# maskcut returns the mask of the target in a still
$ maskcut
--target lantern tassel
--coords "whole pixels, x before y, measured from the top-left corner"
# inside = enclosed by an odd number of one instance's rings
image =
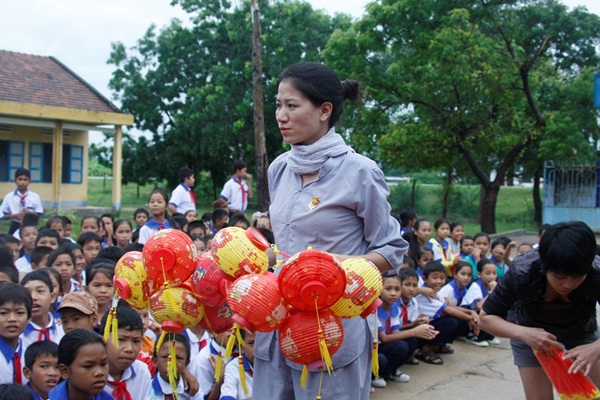
[[[372,372],[376,378],[379,378],[379,371],[378,350],[378,339],[377,325],[375,322],[374,327],[373,338],[372,347]]]
[[[300,381],[301,387],[302,389],[306,389],[306,385],[308,376],[308,369],[306,365],[304,365],[302,371]]]
[[[217,357],[215,368],[215,380],[216,382],[220,382],[221,378],[221,372],[223,368],[223,355],[221,351],[222,350],[220,350]],[[233,336],[233,334],[229,339],[227,346],[229,346],[229,342]],[[221,349],[223,347],[223,343],[221,341],[220,345]]]
[[[317,318],[318,326],[318,335],[319,347],[321,358],[326,367],[329,374],[331,375],[333,371],[332,362],[331,358],[326,342],[322,328],[318,310],[317,298],[315,298],[315,306]]]
[[[243,389],[245,395],[249,394],[248,393],[248,389],[246,383],[244,364],[241,345],[238,342],[238,349],[239,353],[238,360],[238,372],[239,370],[240,383]]]
[[[318,393],[316,397],[316,400],[321,400],[321,394],[323,379],[323,370],[321,370],[319,385]]]
[[[170,345],[169,350],[169,354],[167,366],[168,377],[170,386],[173,394],[175,398],[179,398],[177,391],[178,382],[177,363],[176,349],[175,340],[173,340]]]
[[[232,354],[235,343],[237,338],[236,334],[239,328],[236,322],[233,325],[232,331],[233,329],[232,333],[229,338],[226,347],[225,354],[225,358],[229,360]]]
[[[155,348],[159,349],[161,348],[164,341],[166,337],[166,331],[162,331],[161,335],[160,335],[157,345],[157,347]]]
[[[115,296],[112,301],[111,308],[108,313],[107,319],[104,330],[103,335],[104,341],[107,342],[110,336],[112,340],[114,345],[118,348],[119,344],[118,335],[118,321],[116,309],[118,304],[119,299],[117,294],[115,292]]]
[[[292,258],[289,255],[284,253],[279,250],[275,244],[271,244],[271,248],[272,248],[274,253],[277,254],[279,254],[284,257],[290,259],[288,258]]]

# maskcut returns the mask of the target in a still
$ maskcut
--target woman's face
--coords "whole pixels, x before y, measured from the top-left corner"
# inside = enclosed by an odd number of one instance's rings
[[[279,85],[276,106],[276,117],[284,142],[290,144],[298,144],[307,145],[315,142],[326,134],[328,130],[328,121],[331,114],[331,103],[325,103],[319,107],[314,106],[308,98],[301,92],[288,80],[284,80]]]

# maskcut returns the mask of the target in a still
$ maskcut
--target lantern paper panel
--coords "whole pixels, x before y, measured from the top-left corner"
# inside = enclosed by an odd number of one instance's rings
[[[343,327],[339,318],[328,309],[323,309],[318,312],[319,317],[317,320],[317,313],[310,311],[303,311],[289,316],[284,322],[280,329],[279,338],[279,344],[283,355],[289,360],[295,363],[306,365],[314,363],[319,364],[322,359],[319,346],[319,321],[322,330],[324,339],[330,355],[335,354],[342,344],[344,336]]]
[[[255,274],[245,275],[237,279],[231,286],[228,297],[228,303],[230,307],[235,314],[233,319],[245,328],[251,331],[270,332],[279,328],[284,321],[287,314],[287,306],[279,290],[276,274],[267,273],[263,275]]]
[[[131,305],[140,309],[148,307],[151,291],[148,285],[148,277],[143,260],[143,256],[141,252],[132,252],[127,253],[120,258],[115,267],[115,288],[120,298],[124,299]]]
[[[207,330],[213,331],[218,334],[230,330],[233,326],[233,313],[226,302],[215,307],[204,306],[205,314],[199,324],[200,327]]]
[[[150,285],[157,287],[162,287],[166,280],[170,286],[176,286],[180,285],[188,279],[195,270],[198,255],[196,247],[190,237],[186,234],[180,231],[172,229],[164,229],[153,234],[143,247],[143,255],[148,276],[151,281]]]
[[[281,293],[291,305],[301,310],[315,310],[315,304],[319,309],[331,307],[341,296],[346,286],[346,278],[344,270],[340,262],[339,258],[323,251],[317,250],[305,250],[294,255],[283,264],[278,278]]]
[[[352,318],[360,315],[364,318],[375,311],[381,303],[379,299],[383,286],[381,275],[378,268],[372,263],[364,258],[356,257],[352,257],[342,261],[342,267],[344,268],[346,276],[346,286],[340,298],[330,309],[340,318]]]
[[[224,303],[226,301],[227,289],[230,283],[229,278],[219,267],[216,263],[211,253],[207,252],[198,257],[196,268],[188,281],[192,290],[201,301],[207,306],[214,307]]]
[[[155,321],[161,324],[162,329],[170,333],[182,333],[184,329],[198,325],[204,316],[204,309],[199,300],[195,296],[189,287],[183,286],[162,289],[153,294],[150,300],[150,312]]]
[[[267,271],[268,267],[268,259],[266,251],[268,247],[268,243],[262,234],[254,228],[250,228],[247,230],[237,227],[228,227],[218,231],[215,235],[212,243],[214,259],[219,266],[226,274],[235,279],[243,275],[251,273],[261,274]]]

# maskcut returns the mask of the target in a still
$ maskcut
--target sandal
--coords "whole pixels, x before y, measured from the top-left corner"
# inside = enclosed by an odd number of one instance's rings
[[[413,357],[409,359],[405,364],[410,365],[417,365],[419,364],[419,360],[415,357]]]
[[[454,354],[454,349],[447,344],[440,346],[435,352],[439,354]]]
[[[425,352],[421,354],[416,354],[416,358],[426,363],[434,365],[443,365],[444,362],[442,358],[437,355],[434,351],[430,350]]]

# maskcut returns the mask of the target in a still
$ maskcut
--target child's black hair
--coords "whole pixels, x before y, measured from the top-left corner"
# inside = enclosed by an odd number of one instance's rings
[[[175,334],[167,333],[163,345],[169,345],[173,341],[183,344],[186,352],[186,364],[190,360],[191,354],[191,350],[189,340],[182,334]],[[154,346],[154,352],[153,354],[155,358],[160,350],[158,347],[158,339]],[[243,330],[239,331],[242,332]]]
[[[187,167],[184,167],[180,169],[178,174],[179,178],[179,182],[182,183],[186,180],[185,179],[189,178],[194,175],[194,171],[191,169]]]
[[[540,240],[539,245],[539,255],[542,268],[545,273],[552,272],[567,276],[575,276],[580,277],[586,275],[592,270],[595,257],[596,245],[596,241],[595,236],[589,226],[580,221],[571,221],[558,223],[547,228]]]
[[[131,230],[133,231],[133,227],[131,223],[128,219],[117,219],[113,224],[113,237],[119,226],[124,224],[128,225]]]
[[[115,267],[116,263],[110,259],[102,258],[96,258],[85,265],[84,269],[85,271],[86,282],[89,286],[96,274],[101,273],[103,274],[111,280],[113,280]]]
[[[48,256],[47,262],[47,266],[51,267],[56,260],[59,256],[65,254],[69,256],[72,260],[73,264],[73,266],[75,266],[76,260],[75,256],[71,250],[69,250],[71,249],[64,244],[60,245],[57,249],[52,251]]]
[[[40,219],[40,215],[36,213],[25,213],[22,220],[21,225],[19,232],[21,233],[21,229],[27,227],[33,227],[38,228],[39,221]]]
[[[421,223],[425,222],[429,222],[429,220],[425,218],[418,218],[415,222],[414,227],[413,225],[413,230],[416,231],[417,231],[420,226]]]
[[[399,217],[400,217],[400,222],[402,227],[406,227],[410,221],[411,220],[416,218],[417,214],[413,209],[409,208],[404,208],[406,209],[401,210]]]
[[[24,305],[27,311],[28,318],[31,318],[32,303],[32,299],[30,294],[28,290],[23,286],[17,283],[0,283],[0,306],[1,306],[7,303],[12,303],[16,305]]]
[[[43,229],[39,230],[35,240],[35,246],[37,246],[38,242],[44,237],[51,237],[56,239],[58,244],[60,240],[60,236],[57,231],[54,230],[49,228],[41,228]]]
[[[86,329],[75,329],[66,333],[61,340],[58,347],[58,363],[66,366],[70,366],[76,358],[80,347],[90,344],[100,344],[105,349],[106,345],[102,337],[92,330]]]
[[[189,223],[188,224],[186,232],[189,235],[192,230],[200,227],[201,229],[202,227],[203,232],[206,232],[206,225],[203,221],[199,220],[196,220]]]
[[[422,246],[419,246],[418,251],[418,258],[420,259],[424,254],[428,253],[434,255],[433,249],[426,245]]]
[[[4,244],[13,244],[20,245],[20,240],[14,237],[14,236],[7,233],[2,233],[1,235],[0,233],[0,238],[3,240]]]
[[[415,270],[416,270],[416,264],[414,260],[411,257],[405,256],[403,258],[403,264],[408,264],[408,268]],[[406,269],[405,267],[404,269]]]
[[[259,227],[261,228],[257,228],[258,230],[265,238],[270,244],[275,244],[275,240],[273,232],[263,227]],[[204,238],[206,239],[206,235]]]
[[[97,255],[97,258],[102,258],[114,261],[115,264],[125,253],[126,252],[122,249],[116,246],[111,246],[100,250]]]
[[[506,247],[510,244],[512,240],[507,236],[500,236],[494,241],[498,241],[504,245],[504,247]]]
[[[83,226],[85,220],[90,219],[91,219],[95,220],[99,228],[101,227],[101,223],[102,223],[101,219],[95,216],[84,216],[81,220],[81,226]]]
[[[62,284],[62,280],[60,274],[56,269],[49,266],[46,267],[38,269],[38,271],[45,273],[49,276],[52,275],[55,279],[58,284],[59,293],[63,292]],[[53,284],[54,286],[54,282],[53,280]]]
[[[125,329],[131,331],[135,331],[139,330],[143,334],[143,323],[142,319],[136,311],[129,305],[125,301],[120,301],[116,308],[116,312],[118,321],[118,329]],[[107,311],[103,316],[101,320],[100,328],[100,332],[104,332],[108,315],[110,311]]]
[[[174,229],[182,231],[187,223],[187,220],[183,214],[179,213],[174,213],[169,219],[170,224],[173,228]]]
[[[132,232],[131,244],[137,244],[137,243],[139,239],[140,229],[136,229],[136,230]],[[126,249],[128,247],[127,245]],[[126,251],[127,253],[127,250]]]
[[[477,264],[476,270],[477,268],[477,272],[482,272],[485,265],[486,265],[490,264],[495,266],[495,264],[489,259],[484,257],[483,256]]]
[[[496,240],[492,241],[490,248],[490,250],[494,249],[496,246],[501,245],[506,248],[506,246],[505,241],[504,241],[500,239],[494,239]]]
[[[20,284],[24,286],[29,282],[34,281],[40,281],[44,283],[48,288],[51,293],[54,291],[54,286],[50,277],[45,273],[39,270],[37,270],[28,273],[22,278]]]
[[[238,170],[242,170],[242,169],[247,167],[246,163],[245,162],[241,160],[238,160],[234,162],[233,167],[233,173],[235,174]]]
[[[141,252],[143,249],[144,245],[140,243],[131,243],[125,247],[124,252],[127,253],[132,251],[136,251]]]
[[[134,219],[135,219],[137,215],[141,213],[146,215],[147,218],[150,218],[150,213],[144,208],[139,208],[135,210],[133,215]]]
[[[492,241],[491,240],[489,234],[488,234],[484,232],[478,232],[473,238],[473,239],[475,242],[478,238],[483,237],[487,238],[488,242],[488,243]]]
[[[10,266],[15,267],[15,263],[13,251],[9,247],[1,246],[0,247],[0,266]]]
[[[427,263],[423,269],[423,277],[426,278],[428,277],[430,273],[439,272],[447,273],[446,272],[446,270],[442,263],[438,261],[431,261]]]
[[[114,218],[113,214],[109,213],[104,213],[106,214],[102,214],[100,217],[101,220],[106,217],[108,217],[111,221],[112,222],[114,223]]]
[[[38,246],[33,249],[29,254],[30,258],[31,264],[34,264],[39,267],[39,265],[45,256],[49,255],[53,250],[52,248],[45,246]]]
[[[411,268],[404,268],[399,271],[399,278],[402,283],[405,279],[412,278],[416,279],[417,281],[419,280],[419,276],[415,269]]]
[[[449,221],[445,218],[439,218],[435,221],[434,226],[434,230],[436,230],[440,228],[443,224],[448,224],[450,227],[450,225]]]
[[[34,364],[38,357],[44,355],[48,355],[53,356],[58,358],[58,345],[50,340],[41,340],[33,343],[27,347],[25,354],[25,365],[28,369],[32,370]]]
[[[65,225],[69,225],[70,223],[72,226],[72,221],[66,216],[59,216],[63,221]]]
[[[465,261],[460,261],[456,263],[455,267],[454,274],[457,275],[459,271],[463,268],[468,268],[471,273],[472,273],[472,267],[470,263]]]
[[[83,247],[86,243],[92,242],[96,242],[97,243],[102,244],[102,239],[97,233],[91,232],[85,232],[79,236],[76,243]]]
[[[31,179],[30,172],[28,169],[22,168],[18,168],[15,172],[14,177],[15,181],[18,177],[22,176],[26,176],[29,179]]]
[[[456,227],[463,226],[463,224],[457,221],[450,223],[450,232],[453,232]]]
[[[211,218],[212,219],[212,223],[215,224],[215,222],[221,219],[226,216],[228,216],[228,211],[223,209],[217,209],[213,210]]]
[[[19,276],[19,272],[17,268],[14,265],[10,264],[0,264],[0,273],[6,274],[11,280],[12,283],[18,283]],[[10,254],[11,260],[13,259],[12,252]]]
[[[66,226],[65,221],[59,216],[54,216],[47,220],[45,228],[51,228],[51,225],[55,223],[59,223],[63,226],[63,230]]]
[[[33,394],[24,386],[17,384],[0,384],[0,400],[16,400],[14,399],[23,400],[34,400]]]
[[[465,235],[461,238],[460,243],[461,248],[462,246],[464,241],[466,240],[470,240],[474,241],[474,240],[473,236],[467,235]]]
[[[241,213],[236,213],[232,215],[229,221],[229,226],[235,226],[236,223],[240,222],[244,222],[249,227],[250,227],[250,223],[246,217],[245,214],[240,212]]]

